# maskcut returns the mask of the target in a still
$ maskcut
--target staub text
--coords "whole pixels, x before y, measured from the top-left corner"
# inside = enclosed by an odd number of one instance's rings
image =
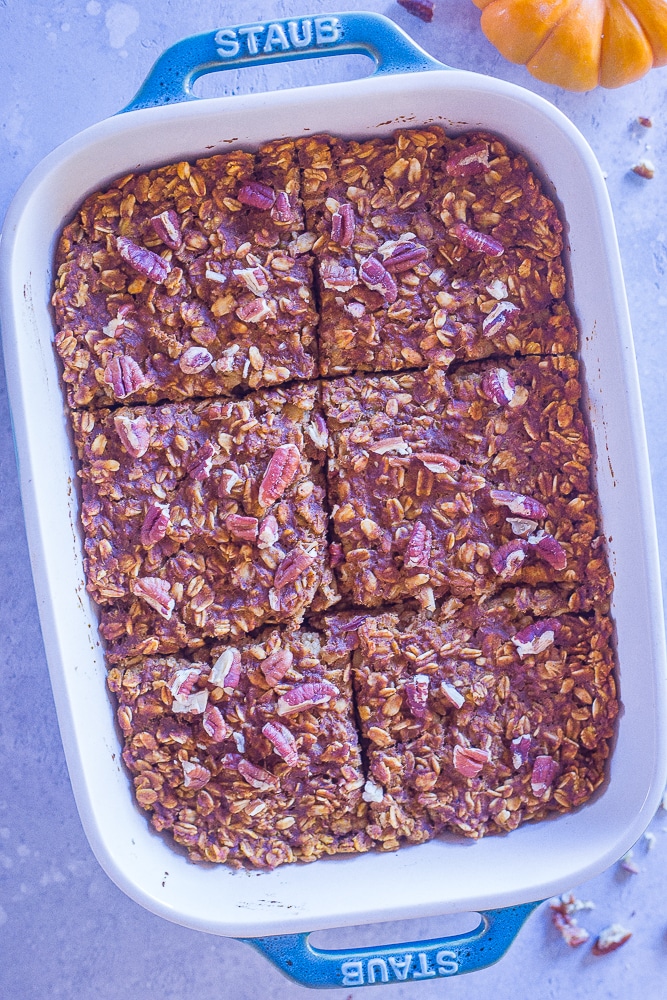
[[[338,41],[342,33],[340,19],[336,17],[317,17],[252,25],[235,28],[221,28],[215,35],[218,56],[223,59],[245,54],[254,55],[331,45]]]

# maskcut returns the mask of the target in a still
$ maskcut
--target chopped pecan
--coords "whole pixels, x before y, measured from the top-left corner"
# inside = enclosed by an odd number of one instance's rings
[[[548,512],[545,506],[538,501],[530,497],[507,490],[489,490],[489,496],[492,502],[496,506],[506,506],[512,514],[522,517],[539,520],[547,517]]]
[[[161,504],[154,502],[149,505],[141,529],[141,542],[147,548],[161,541],[165,536],[170,523],[170,509],[168,505]]]
[[[221,471],[218,490],[218,494],[220,497],[229,496],[237,485],[243,481],[235,470],[226,468]]]
[[[258,501],[262,507],[267,508],[279,498],[293,481],[300,467],[300,453],[296,445],[290,444],[280,445],[274,452],[267,466],[259,488]]]
[[[495,336],[508,326],[513,316],[519,312],[519,307],[508,301],[500,301],[485,317],[482,324],[482,331],[485,337],[491,338]]]
[[[211,772],[205,767],[197,762],[182,760],[181,763],[184,774],[183,786],[191,790],[199,790],[207,784],[211,777]]]
[[[295,766],[298,762],[298,754],[295,737],[288,728],[281,723],[277,722],[267,722],[262,728],[262,732],[272,745],[279,756],[282,757],[289,766]]]
[[[260,549],[271,548],[276,542],[279,536],[279,527],[276,518],[272,515],[268,515],[259,523],[257,539],[257,544]]]
[[[351,204],[344,203],[339,205],[338,209],[332,214],[331,225],[331,239],[342,247],[346,248],[351,246],[354,238],[355,228],[355,223],[354,210]]]
[[[287,192],[283,190],[278,190],[276,194],[275,202],[270,211],[271,218],[278,224],[288,224],[297,221],[297,216],[291,203]]]
[[[347,291],[358,284],[358,277],[356,269],[351,265],[344,265],[334,259],[322,259],[319,266],[320,278],[324,287],[333,290],[343,292]]]
[[[655,167],[652,161],[648,159],[642,159],[631,168],[634,173],[644,179],[653,179],[655,172]]]
[[[104,371],[104,382],[112,387],[113,393],[116,399],[123,399],[135,392],[147,387],[151,384],[141,368],[133,358],[123,355],[116,355],[107,364]]]
[[[384,790],[382,786],[375,783],[372,779],[368,779],[365,783],[362,795],[362,800],[368,803],[381,803],[384,797]]]
[[[464,697],[455,686],[443,680],[440,685],[439,692],[442,698],[453,707],[457,709],[461,708],[465,701]]]
[[[213,360],[211,353],[203,347],[197,346],[192,346],[185,351],[181,356],[178,363],[181,370],[186,374],[198,374],[207,368]]]
[[[529,752],[531,748],[532,742],[531,735],[524,734],[514,738],[511,742],[512,763],[515,770],[519,770],[527,761]]]
[[[511,639],[516,648],[520,658],[530,655],[535,655],[550,647],[554,642],[556,636],[561,628],[561,624],[556,618],[544,618],[533,622],[515,634]]]
[[[527,537],[527,543],[534,547],[536,554],[545,562],[558,571],[566,570],[567,564],[567,554],[565,550],[558,540],[550,534],[541,531]]]
[[[271,187],[261,182],[255,181],[249,181],[240,188],[237,194],[238,200],[245,205],[262,210],[270,210],[276,201],[276,193]]]
[[[550,788],[558,773],[559,767],[556,761],[550,755],[540,755],[535,758],[531,776],[531,787],[533,792],[537,797],[541,797]]]
[[[267,656],[260,664],[261,668],[266,680],[270,687],[275,687],[282,680],[289,669],[293,661],[293,656],[292,651],[286,648],[280,647]]]
[[[239,539],[249,541],[256,541],[258,534],[259,522],[256,517],[246,516],[235,514],[229,514],[224,521],[225,526],[232,536]]]
[[[122,444],[128,453],[136,458],[142,457],[148,449],[150,444],[150,430],[148,421],[143,414],[133,419],[123,413],[119,413],[114,416],[114,425]]]
[[[435,4],[434,0],[397,0],[398,3],[409,13],[428,23],[432,22],[435,8]]]
[[[534,533],[538,526],[538,522],[530,519],[517,517],[507,517],[506,519],[507,523],[511,526],[513,534],[520,537],[526,537]]]
[[[175,713],[190,714],[203,714],[206,708],[208,697],[208,690],[199,690],[183,698],[175,698],[172,704],[172,710]]]
[[[398,296],[398,290],[395,281],[385,266],[376,257],[370,256],[362,261],[359,268],[359,276],[365,285],[371,290],[377,291],[389,304],[395,302]]]
[[[489,751],[478,748],[455,745],[453,755],[453,763],[456,770],[464,776],[469,778],[474,777],[479,774],[485,764],[491,762],[491,755]]]
[[[634,859],[634,853],[631,848],[620,860],[620,866],[622,869],[630,874],[639,874],[640,870],[639,866]]]
[[[166,620],[170,620],[175,606],[175,601],[170,594],[170,585],[168,581],[155,577],[146,577],[133,580],[131,586],[132,593],[145,601]]]
[[[188,698],[192,693],[194,686],[199,678],[200,674],[199,670],[187,667],[177,670],[169,680],[169,688],[174,698],[182,701]]]
[[[416,674],[411,680],[406,682],[404,686],[404,690],[410,711],[413,717],[417,719],[425,719],[429,689],[429,679],[428,675],[422,674]]]
[[[172,249],[177,249],[181,246],[183,238],[180,227],[180,220],[178,215],[174,210],[170,209],[150,218],[150,223],[153,230],[160,240]]]
[[[368,451],[372,452],[376,454],[383,455],[389,452],[395,452],[401,455],[407,455],[411,453],[411,446],[401,437],[392,437],[383,439],[368,447]]]
[[[309,682],[293,687],[278,698],[277,711],[280,716],[306,710],[312,707],[326,704],[340,693],[335,685],[327,681]]]
[[[508,404],[512,401],[516,393],[516,386],[514,381],[507,371],[501,368],[494,368],[488,370],[484,375],[481,382],[481,387],[482,391],[486,397],[501,406]]]
[[[456,459],[448,455],[442,453],[428,452],[419,452],[414,456],[430,471],[436,474],[445,474],[455,472],[460,469],[461,463]]]
[[[160,256],[149,250],[136,244],[128,238],[120,236],[116,237],[116,245],[121,258],[127,262],[133,270],[156,283],[161,283],[166,279],[171,270],[171,264]]]
[[[410,240],[399,240],[397,241],[389,241],[379,248],[379,252],[382,254],[386,270],[395,273],[399,273],[414,267],[428,257],[428,250],[420,244]]]
[[[261,296],[268,291],[269,286],[266,274],[262,267],[257,266],[248,268],[235,270],[233,272],[254,295]]]
[[[259,323],[270,318],[275,318],[275,306],[273,302],[258,297],[251,300],[241,303],[236,310],[236,316],[245,323]]]
[[[448,159],[445,164],[446,173],[451,177],[468,177],[485,172],[489,169],[489,148],[487,142],[480,142],[453,153]]]
[[[208,683],[214,686],[229,690],[234,690],[237,686],[239,682],[241,674],[241,655],[239,650],[234,647],[227,647],[220,655],[213,665],[208,678]]]
[[[584,928],[579,926],[575,918],[555,910],[552,914],[552,920],[554,925],[560,932],[566,944],[570,947],[577,947],[589,940],[590,936],[589,932]]]
[[[419,567],[422,568],[428,568],[430,560],[432,543],[432,534],[421,521],[416,520],[413,525],[404,556],[404,567],[409,568]]]
[[[275,789],[278,785],[278,780],[268,771],[252,763],[243,757],[238,763],[237,768],[244,780],[253,787],[261,791],[265,791],[271,789]]]
[[[202,725],[206,733],[216,742],[221,742],[228,736],[228,729],[220,709],[214,705],[207,705],[203,715]]]
[[[463,223],[456,223],[449,232],[454,236],[469,249],[474,252],[484,254],[488,256],[497,257],[504,254],[504,248],[502,244],[487,234],[482,233],[475,230]]]
[[[592,954],[599,956],[605,955],[617,949],[627,942],[633,933],[622,926],[622,925],[615,923],[606,928],[601,931],[592,948]]]
[[[324,419],[321,414],[315,414],[310,422],[306,425],[306,432],[313,443],[318,448],[324,450],[327,448],[328,440],[328,430]]]
[[[490,561],[491,567],[496,574],[503,580],[509,579],[517,573],[525,560],[528,549],[527,543],[524,539],[517,538],[501,546],[492,553]]]
[[[196,453],[187,464],[186,468],[189,476],[196,481],[204,481],[210,474],[212,466],[212,461],[215,454],[215,449],[211,441],[206,440],[201,446]]]
[[[274,586],[277,591],[288,585],[295,582],[314,562],[316,557],[314,553],[308,553],[298,546],[287,554],[277,567],[274,576]]]

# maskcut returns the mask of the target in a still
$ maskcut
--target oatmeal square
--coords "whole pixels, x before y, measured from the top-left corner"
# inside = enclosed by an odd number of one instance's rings
[[[362,797],[364,781],[352,707],[349,653],[331,650],[324,635],[304,630],[265,629],[254,640],[199,651],[197,660],[169,657],[150,657],[112,668],[107,681],[117,700],[117,713],[124,740],[123,759],[131,775],[138,804],[149,812],[152,825],[159,831],[169,831],[192,859],[269,869],[294,860],[311,861],[326,855],[367,850],[370,842],[364,831],[367,806]]]
[[[604,616],[570,615],[555,591],[518,588],[486,601],[450,602],[434,620],[404,612],[369,616],[357,626],[353,658],[355,692],[363,736],[368,741],[369,777],[365,792],[369,805],[369,833],[384,849],[395,849],[397,840],[415,841],[447,830],[476,838],[489,831],[511,830],[525,820],[541,818],[554,811],[567,811],[587,801],[603,780],[618,708],[612,671],[611,622]],[[392,806],[402,822],[398,829],[389,820]]]
[[[248,632],[267,622],[299,621],[311,604],[325,608],[335,597],[327,562],[327,527],[322,470],[323,422],[318,403],[319,388],[312,383],[260,392],[242,401],[210,401],[73,413],[76,441],[81,463],[86,568],[89,592],[101,606],[101,633],[108,642],[109,661],[134,654],[169,653],[202,645],[204,639]]]
[[[331,376],[356,370],[389,371],[500,355],[562,353],[577,349],[577,331],[564,298],[565,276],[561,260],[562,228],[555,206],[545,195],[524,157],[510,155],[500,140],[477,132],[451,140],[435,128],[397,132],[392,138],[357,142],[318,136],[298,141],[307,224],[316,237],[313,247],[321,305],[320,332],[320,373]]]
[[[450,594],[461,596],[494,592],[509,583],[561,584],[571,593],[571,610],[607,607],[612,582],[604,557],[596,500],[590,484],[590,451],[579,403],[578,363],[569,356],[550,358],[509,359],[502,369],[495,361],[463,365],[450,374],[435,369],[384,376],[351,376],[324,384],[324,408],[330,431],[328,482],[341,590],[359,604],[371,607],[413,598],[432,611],[435,600]]]
[[[183,162],[119,179],[105,191],[91,195],[63,233],[56,254],[58,273],[53,301],[57,325],[56,348],[62,361],[70,406],[91,407],[231,394],[293,379],[308,379],[316,373],[315,314],[310,261],[294,244],[303,230],[298,170],[292,141],[267,143],[256,155],[236,151],[189,163]]]

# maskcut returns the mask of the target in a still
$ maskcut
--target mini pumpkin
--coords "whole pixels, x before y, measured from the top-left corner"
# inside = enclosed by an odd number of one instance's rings
[[[482,11],[481,26],[485,35],[506,59],[516,63],[525,64],[530,73],[538,79],[572,90],[583,91],[599,86],[615,88],[637,80],[651,69],[667,64],[667,0],[472,0]]]

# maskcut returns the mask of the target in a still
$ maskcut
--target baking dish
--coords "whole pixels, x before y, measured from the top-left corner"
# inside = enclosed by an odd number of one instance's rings
[[[656,809],[665,784],[665,658],[655,524],[634,353],[613,222],[602,175],[590,149],[571,123],[545,101],[512,85],[442,66],[413,44],[393,23],[376,14],[342,14],[226,28],[179,43],[161,57],[127,113],[93,126],[45,158],[22,187],[7,216],[0,257],[3,338],[29,544],[45,644],[69,770],[84,828],[103,868],[126,893],[157,914],[196,929],[250,940],[307,985],[354,985],[446,976],[485,965],[498,958],[536,902],[594,875],[622,855],[641,834]],[[395,853],[348,857],[259,874],[193,866],[154,833],[132,801],[110,703],[103,682],[105,671],[95,612],[85,590],[74,462],[54,350],[50,306],[54,246],[59,230],[85,196],[120,174],[238,146],[252,148],[265,139],[324,131],[350,136],[387,134],[398,124],[430,122],[457,132],[477,127],[493,131],[524,152],[559,204],[566,224],[572,300],[581,330],[581,355],[588,386],[587,407],[597,455],[597,482],[616,587],[614,597],[622,713],[608,783],[596,799],[577,812],[472,844],[443,839]],[[212,69],[347,52],[364,52],[376,59],[376,74],[360,81],[243,97],[186,101],[195,77]],[[343,925],[464,911],[485,912],[479,929],[461,938],[342,954],[313,952],[303,932]]]

